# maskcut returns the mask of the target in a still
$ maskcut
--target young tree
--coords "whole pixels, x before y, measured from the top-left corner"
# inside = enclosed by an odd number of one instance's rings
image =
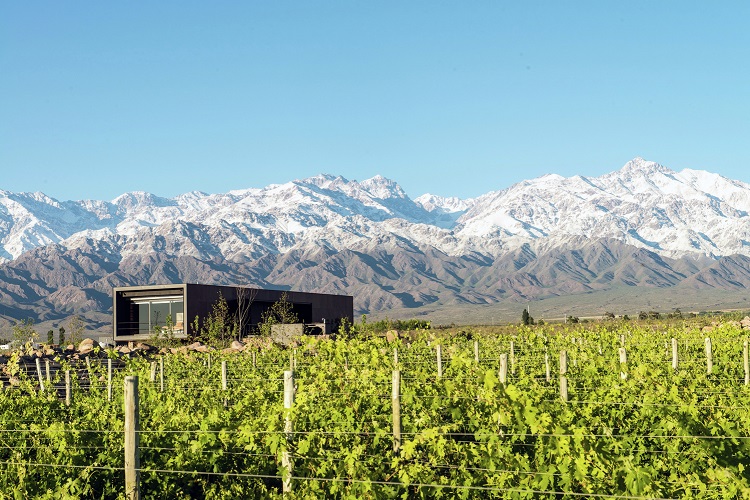
[[[49,329],[47,333],[47,343],[51,345],[52,344],[54,344],[54,331],[53,329]]]
[[[13,340],[21,344],[36,340],[38,337],[38,333],[34,329],[34,323],[32,319],[28,318],[19,322],[15,322],[12,327],[13,336]]]
[[[83,340],[83,336],[85,331],[85,324],[83,319],[78,315],[74,315],[69,322],[69,327],[71,332],[70,341],[72,344],[77,345]]]
[[[65,339],[66,341],[65,334],[65,328],[61,326],[58,331],[59,331],[59,343],[61,346],[65,345]]]
[[[525,307],[522,313],[522,317],[521,320],[523,325],[533,325],[534,323],[534,319],[530,315],[528,311]]]
[[[225,346],[235,337],[236,329],[235,319],[230,313],[227,301],[220,293],[217,302],[212,305],[212,310],[210,314],[204,318],[203,325],[199,327],[199,319],[197,316],[193,323],[193,330],[200,339],[208,344],[218,346]]]
[[[345,317],[341,319],[338,330],[335,336],[340,339],[347,340],[354,338],[356,331],[355,327],[349,322],[348,318]]]
[[[278,301],[272,304],[261,316],[260,330],[262,335],[270,336],[273,325],[278,324],[292,324],[298,322],[298,318],[293,309],[293,304],[288,301],[287,293],[283,292]]]
[[[667,314],[667,317],[671,319],[682,319],[683,316],[681,311],[679,308],[675,308],[672,313]]]
[[[239,341],[246,334],[248,326],[249,326],[251,307],[257,295],[258,291],[256,288],[240,287],[236,287],[237,304],[237,308],[235,316],[235,323],[237,331],[237,336]]]
[[[167,314],[165,321],[165,326],[163,327],[156,325],[154,326],[152,334],[149,340],[150,344],[156,347],[174,347],[177,343],[175,339],[175,326],[171,314]]]

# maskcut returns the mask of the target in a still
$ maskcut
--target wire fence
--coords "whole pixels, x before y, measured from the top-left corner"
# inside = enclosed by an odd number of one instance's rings
[[[615,453],[645,456],[720,458],[730,452],[750,456],[750,425],[744,418],[716,417],[714,412],[749,414],[750,396],[742,376],[742,343],[731,350],[716,346],[713,375],[706,372],[705,345],[697,342],[693,360],[680,359],[680,369],[670,370],[671,356],[663,346],[631,346],[627,380],[620,380],[621,366],[613,348],[608,356],[598,354],[598,347],[577,352],[581,367],[569,361],[566,374],[571,383],[567,402],[560,399],[558,351],[525,348],[520,342],[514,345],[514,374],[509,370],[505,386],[487,375],[497,372],[504,346],[482,349],[476,359],[474,345],[445,346],[444,373],[439,378],[434,346],[399,347],[397,361],[389,348],[372,356],[374,362],[350,363],[359,353],[329,356],[308,352],[278,352],[253,359],[203,354],[187,359],[166,356],[160,360],[122,360],[110,369],[106,358],[72,365],[72,404],[65,405],[61,396],[65,364],[41,378],[35,369],[18,374],[19,384],[2,395],[20,406],[21,399],[37,402],[19,415],[0,417],[0,465],[10,476],[20,469],[76,469],[91,474],[123,474],[123,378],[135,375],[141,379],[141,466],[136,470],[146,476],[170,475],[261,480],[269,491],[280,490],[286,480],[297,486],[312,483],[336,483],[349,488],[391,488],[413,492],[426,489],[491,493],[501,497],[512,494],[617,498],[657,498],[657,494],[630,495],[575,491],[597,477],[579,473],[572,488],[559,488],[572,473],[485,465],[490,445],[530,451],[516,453],[530,457],[555,441],[584,442],[599,454]],[[533,408],[557,418],[589,416],[587,407],[607,408],[604,418],[593,419],[573,433],[530,428],[523,414],[506,415],[510,423],[491,422],[492,410],[479,414],[477,423],[448,411],[486,406],[496,412]],[[694,420],[715,417],[724,427],[721,434],[681,432],[643,432],[671,410],[695,414]],[[316,406],[339,416],[364,400],[378,408],[366,410],[369,421],[347,423],[356,429],[305,428],[326,420],[321,414],[309,419],[300,413]],[[401,451],[390,450],[393,437],[391,369],[403,369],[399,394],[404,429],[399,431]],[[77,460],[90,460],[87,464],[34,459],[36,446],[62,442]],[[290,413],[283,410],[284,371],[294,367],[296,404],[303,405]],[[692,487],[684,477],[671,488],[662,485],[662,491],[685,492],[726,491],[722,482]],[[458,462],[426,460],[427,451],[413,451],[421,446],[435,447],[438,442],[451,447],[450,457],[462,459]],[[656,408],[650,422],[640,422],[632,415],[620,415],[618,408]],[[431,470],[422,475],[437,480],[421,482],[420,477],[399,478],[400,467]],[[527,477],[552,477],[553,489],[524,486]],[[113,428],[82,427],[90,411]],[[173,425],[164,414],[197,411],[188,429],[185,419],[175,417]],[[298,452],[302,440],[321,443],[315,455]],[[348,455],[353,439],[375,453]],[[297,473],[288,473],[280,463],[286,449]],[[357,469],[358,475],[344,474],[353,459],[368,462]],[[506,386],[516,387],[523,404],[510,401]],[[612,396],[607,391],[633,397],[627,401],[596,398]],[[187,458],[170,462],[169,457],[202,456],[192,468]],[[240,423],[264,419],[270,430]],[[284,430],[285,414],[293,417],[295,429]],[[551,380],[544,378],[545,354],[551,365]],[[634,371],[638,367],[660,367],[659,373]],[[44,394],[38,379],[54,381]],[[614,424],[607,429],[594,429],[594,423]],[[741,483],[750,478],[733,468]],[[209,470],[219,462],[230,469]],[[473,453],[481,458],[473,462],[464,459]],[[181,463],[183,467],[164,467],[170,463]],[[363,369],[371,379],[363,380]]]

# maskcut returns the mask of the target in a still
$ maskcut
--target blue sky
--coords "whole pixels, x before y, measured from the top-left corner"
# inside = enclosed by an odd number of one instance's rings
[[[279,183],[324,172],[360,180],[379,174],[396,179],[413,198],[425,192],[468,198],[546,173],[597,176],[617,169],[637,155],[678,170],[696,167],[750,183],[750,2],[599,2],[436,2],[239,2],[2,2],[0,13],[0,190],[41,191],[59,199],[111,199],[126,191],[145,190],[166,197],[193,190],[216,192]]]

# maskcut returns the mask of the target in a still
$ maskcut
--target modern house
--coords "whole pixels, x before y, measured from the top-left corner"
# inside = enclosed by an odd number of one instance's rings
[[[256,325],[261,322],[263,313],[286,294],[286,298],[300,322],[319,327],[323,333],[330,333],[336,330],[343,319],[353,322],[353,296],[262,289],[236,286],[220,286],[182,283],[182,284],[123,287],[113,287],[113,338],[116,343],[147,340],[156,332],[170,330],[175,338],[189,338],[199,332],[192,331],[196,316],[202,323],[222,297],[226,301],[230,315],[235,318],[242,315],[243,335],[249,334]]]

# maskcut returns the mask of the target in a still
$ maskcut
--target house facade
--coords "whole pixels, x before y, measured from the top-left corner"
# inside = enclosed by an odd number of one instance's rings
[[[193,331],[196,316],[200,325],[222,298],[226,301],[229,314],[234,318],[242,317],[243,336],[251,333],[257,324],[261,323],[263,313],[286,294],[286,298],[300,322],[318,327],[323,333],[330,333],[336,330],[343,319],[353,322],[353,296],[262,289],[237,286],[224,286],[184,283],[179,284],[124,287],[113,287],[113,338],[116,344],[132,341],[146,341],[156,333],[169,330],[175,338],[190,338],[199,332]]]

